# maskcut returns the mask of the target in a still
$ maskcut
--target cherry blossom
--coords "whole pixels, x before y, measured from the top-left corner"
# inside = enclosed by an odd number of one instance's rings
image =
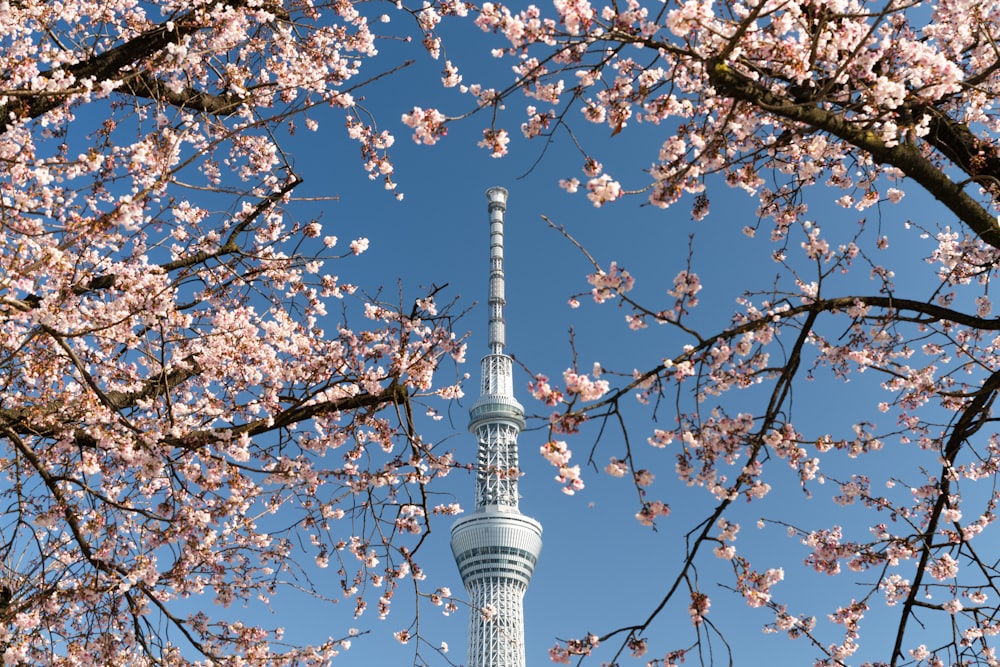
[[[447,133],[445,123],[446,117],[434,108],[425,110],[415,106],[410,112],[402,115],[402,121],[408,126],[414,129],[413,139],[419,143],[430,145],[434,144]]]
[[[680,594],[689,581],[706,554],[733,568],[733,579],[724,585],[752,607],[774,610],[767,628],[810,642],[820,664],[843,664],[868,641],[879,652],[872,664],[987,662],[994,655],[970,605],[989,603],[995,568],[974,544],[993,527],[997,495],[973,484],[993,478],[1000,468],[996,439],[986,427],[1000,383],[997,338],[990,291],[1000,248],[998,134],[992,100],[1000,85],[994,49],[997,17],[993,9],[958,0],[924,4],[717,2],[679,0],[654,9],[645,3],[561,2],[519,11],[494,2],[477,7],[476,25],[507,41],[490,55],[512,62],[509,82],[482,81],[482,89],[505,91],[488,105],[490,129],[503,127],[506,108],[520,120],[525,138],[554,143],[562,134],[584,158],[579,172],[552,176],[561,189],[605,208],[638,196],[660,209],[688,205],[692,219],[711,222],[719,198],[746,198],[750,220],[719,221],[709,234],[741,233],[775,263],[777,275],[764,284],[711,285],[704,232],[694,226],[687,267],[620,269],[625,258],[606,258],[576,242],[570,228],[555,226],[595,267],[568,303],[575,309],[586,294],[624,323],[618,340],[601,342],[625,356],[632,336],[662,333],[662,355],[600,376],[609,384],[593,394],[576,365],[556,383],[545,368],[530,385],[533,396],[558,412],[547,416],[551,432],[570,439],[594,436],[589,462],[615,477],[632,478],[639,522],[653,526],[658,517],[690,528],[685,557],[648,621],[614,631],[620,647],[660,622],[675,628]],[[804,500],[830,505],[857,523],[760,519],[760,526],[785,525],[799,557],[752,565],[732,527],[769,496],[788,469]],[[794,614],[780,602],[780,578],[795,564],[864,587],[866,598],[838,598],[821,613]],[[845,383],[872,401],[845,420],[794,417],[813,382]],[[707,493],[714,508],[708,516],[689,517],[646,494],[670,472],[692,493]],[[629,164],[602,148],[593,126],[651,147]],[[895,635],[885,641],[861,635],[875,605],[897,619]],[[921,190],[943,204],[945,213],[897,213]],[[884,454],[912,466],[892,476],[871,461]],[[636,277],[662,288],[663,300],[636,295]],[[710,663],[714,645],[696,630],[692,645]],[[939,643],[914,641],[930,628],[943,629]],[[634,415],[635,404],[650,406],[656,425]],[[617,418],[623,436],[612,445],[605,430]],[[546,453],[558,467],[572,443]],[[694,604],[688,610],[696,628],[705,622]],[[704,307],[734,298],[732,310]],[[926,266],[924,287],[910,280]]]
[[[283,628],[232,616],[225,608],[266,608],[286,590],[385,616],[402,581],[421,591],[417,550],[431,518],[460,512],[458,505],[428,503],[424,488],[457,466],[451,455],[419,440],[411,415],[462,395],[454,381],[437,382],[439,367],[461,359],[465,348],[446,306],[434,306],[434,293],[419,293],[416,308],[364,297],[342,276],[370,243],[358,237],[343,255],[334,254],[339,230],[303,216],[295,193],[306,177],[291,162],[282,137],[329,122],[360,150],[360,162],[344,161],[393,192],[392,136],[356,105],[361,88],[399,63],[372,63],[378,53],[372,18],[350,3],[173,2],[161,5],[71,2],[15,4],[0,19],[5,41],[1,195],[3,207],[0,297],[4,398],[0,411],[0,494],[11,509],[0,523],[5,552],[1,617],[4,663],[135,665],[286,665],[327,663],[350,647],[359,633],[333,627],[328,637],[288,640]],[[316,567],[335,574],[333,589],[308,582]],[[424,27],[433,29],[437,10],[428,7]],[[364,328],[352,328],[341,314],[349,312]]]

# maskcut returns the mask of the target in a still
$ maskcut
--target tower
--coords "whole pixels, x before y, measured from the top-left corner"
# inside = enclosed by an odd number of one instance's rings
[[[481,393],[470,409],[469,430],[476,435],[478,442],[474,512],[454,523],[451,533],[451,547],[472,604],[470,612],[467,667],[525,667],[523,599],[541,549],[541,524],[519,512],[517,437],[525,425],[523,408],[513,396],[513,361],[504,352],[505,345],[503,247],[503,226],[508,192],[500,186],[487,190],[490,225],[489,325],[489,353],[481,361]]]

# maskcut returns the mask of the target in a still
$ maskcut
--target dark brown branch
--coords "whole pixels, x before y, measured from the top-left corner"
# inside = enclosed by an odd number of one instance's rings
[[[377,409],[390,404],[399,405],[405,404],[409,397],[406,387],[393,383],[377,394],[361,394],[340,399],[295,406],[270,417],[230,427],[196,432],[177,438],[163,439],[166,444],[186,449],[195,449],[211,443],[241,435],[253,436],[274,431],[327,413],[373,408]]]
[[[365,409],[377,409],[389,405],[404,405],[409,399],[405,386],[393,383],[377,394],[361,394],[340,399],[293,406],[267,419],[261,419],[229,427],[195,432],[179,437],[167,438],[162,442],[184,449],[195,449],[204,445],[244,434],[253,436],[277,430],[327,413]],[[54,425],[47,423],[46,418],[57,413],[66,406],[60,405],[0,409],[0,424],[5,430],[15,434],[43,437],[58,437],[67,431],[65,422]],[[153,398],[198,374],[195,366],[188,370],[176,369],[162,378],[151,379],[138,392],[106,392],[102,402],[120,411],[132,406],[139,400]],[[84,429],[74,429],[73,436],[76,445],[85,448],[96,447],[97,439]]]
[[[948,506],[951,482],[950,474],[957,456],[965,442],[984,425],[984,416],[988,416],[989,409],[1000,388],[1000,371],[996,371],[989,376],[960,414],[952,429],[944,449],[944,454],[937,498],[930,514],[924,533],[919,562],[915,570],[914,578],[901,613],[890,665],[896,666],[900,659],[906,660],[902,647],[908,622],[913,613],[913,607],[917,605],[917,598],[933,549],[933,540],[937,532],[942,512]]]
[[[159,265],[161,269],[167,272],[201,263],[220,256],[237,252],[239,248],[237,241],[240,234],[244,233],[253,222],[304,181],[297,175],[293,174],[280,188],[257,203],[254,207],[233,229],[229,234],[226,241],[215,251],[202,251],[190,256]]]
[[[1000,331],[1000,318],[982,318],[931,303],[880,295],[850,296],[822,299],[809,303],[790,307],[773,315],[781,320],[788,320],[806,313],[843,311],[858,305],[895,311],[909,311],[925,317],[931,321],[946,321],[985,331]],[[771,326],[774,322],[769,316],[738,324],[708,337],[699,337],[699,342],[671,361],[675,364],[695,357],[721,340],[727,340],[751,331],[755,331]],[[612,405],[665,370],[662,364],[635,377],[631,382],[609,394],[602,400],[586,405],[585,410],[590,413]]]
[[[877,162],[894,166],[918,183],[956,215],[986,243],[1000,250],[1000,227],[995,217],[924,155],[916,145],[904,142],[889,147],[876,133],[848,121],[843,115],[812,105],[794,103],[774,93],[722,62],[711,60],[706,63],[710,83],[722,94],[750,104],[776,116],[831,134],[870,154]]]
[[[75,81],[91,80],[96,83],[124,78],[129,70],[173,43],[179,43],[184,37],[211,26],[204,18],[211,14],[213,7],[206,7],[162,23],[106,51],[65,67],[41,72],[39,78],[52,79],[57,73],[70,74]],[[44,91],[19,90],[5,92],[9,102],[0,106],[0,115],[4,120],[6,128],[25,118],[35,118],[59,106],[71,92],[67,91]],[[155,92],[162,84],[149,77],[139,76],[135,81],[149,80],[148,92]],[[243,4],[237,0],[216,4],[237,7]],[[169,99],[156,97],[172,103]]]
[[[915,118],[925,115],[929,118],[928,133],[923,139],[954,163],[974,180],[981,180],[985,177],[993,180],[995,186],[1000,186],[1000,159],[992,146],[979,140],[967,126],[957,122],[935,107],[923,105],[912,109],[912,113]]]
[[[133,392],[107,391],[104,395],[109,405],[116,410],[122,410],[136,405],[138,401],[151,399],[168,392],[201,372],[201,368],[191,356],[185,360],[185,367],[177,368],[145,381],[141,389]]]
[[[127,78],[122,88],[136,96],[165,102],[171,105],[220,116],[228,115],[236,111],[243,102],[243,98],[233,94],[210,94],[187,86],[179,92],[170,87],[166,83],[147,73],[140,73],[132,77]]]

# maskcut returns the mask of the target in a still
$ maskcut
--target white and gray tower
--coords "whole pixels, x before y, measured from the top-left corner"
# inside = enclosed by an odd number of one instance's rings
[[[451,547],[471,602],[468,644],[468,667],[525,667],[523,599],[542,547],[540,523],[519,512],[517,437],[525,425],[523,408],[513,396],[513,360],[504,353],[505,342],[503,248],[503,226],[508,192],[500,186],[487,190],[490,224],[489,329],[489,353],[481,362],[482,376],[480,398],[471,406],[469,429],[478,439],[476,474],[475,511],[454,523],[451,534]]]

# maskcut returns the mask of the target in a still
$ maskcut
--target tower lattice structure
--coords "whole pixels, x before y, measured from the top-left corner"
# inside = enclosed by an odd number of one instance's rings
[[[504,287],[504,243],[503,230],[508,191],[500,186],[487,190],[490,226],[489,324],[489,353],[481,361],[482,380],[480,396],[470,409],[469,430],[477,436],[478,444],[474,511],[454,524],[451,534],[452,550],[471,601],[468,644],[468,667],[525,667],[523,599],[542,548],[540,522],[519,512],[517,437],[525,425],[523,408],[513,395],[513,360],[505,354]]]

